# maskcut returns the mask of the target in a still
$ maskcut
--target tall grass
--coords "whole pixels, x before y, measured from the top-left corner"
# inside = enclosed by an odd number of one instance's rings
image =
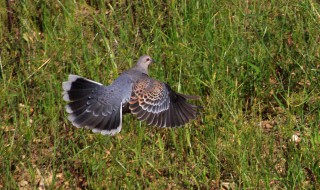
[[[28,188],[48,188],[129,189],[249,189],[319,189],[320,169],[320,113],[319,79],[320,57],[320,9],[319,2],[310,0],[300,1],[152,1],[137,2],[123,1],[24,1],[0,1],[0,108],[1,112],[0,123],[0,188],[7,189]],[[197,94],[203,98],[195,104],[203,105],[204,109],[198,119],[182,128],[172,129],[158,129],[137,121],[133,116],[125,116],[121,133],[113,137],[99,135],[87,130],[76,129],[67,121],[61,94],[61,84],[71,72],[108,85],[122,72],[134,65],[138,57],[143,54],[150,54],[157,62],[150,67],[150,75],[169,84],[177,91],[188,94]]]

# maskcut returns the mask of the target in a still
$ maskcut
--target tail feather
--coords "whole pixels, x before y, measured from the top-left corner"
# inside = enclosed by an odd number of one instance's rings
[[[68,113],[72,113],[77,111],[83,108],[85,108],[87,100],[83,99],[81,100],[72,102],[68,102],[70,103],[66,105],[65,108],[67,112]]]
[[[64,94],[63,99],[66,101],[76,101],[84,99],[88,99],[89,95],[93,92],[93,89],[86,89],[84,90],[71,90],[67,92],[69,93]]]
[[[65,107],[68,114],[69,112],[68,120],[72,122],[73,125],[79,128],[88,128],[93,130],[93,132],[99,132],[104,135],[106,134],[111,135],[118,133],[121,129],[121,122],[122,116],[120,105],[111,105],[107,102],[102,102],[98,99],[108,100],[107,94],[108,88],[99,83],[81,77],[76,75],[70,75],[67,81],[62,83],[63,91],[63,99],[69,103]]]

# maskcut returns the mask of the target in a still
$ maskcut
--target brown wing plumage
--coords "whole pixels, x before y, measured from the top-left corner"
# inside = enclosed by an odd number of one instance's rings
[[[186,100],[189,99],[198,99],[201,97],[195,96],[191,96],[180,94],[175,92],[166,84],[148,77],[138,80],[134,85],[132,91],[131,97],[129,103],[129,107],[132,114],[137,115],[139,120],[146,121],[148,125],[152,125],[160,127],[174,127],[183,125],[195,118],[198,112],[199,107],[188,103]]]

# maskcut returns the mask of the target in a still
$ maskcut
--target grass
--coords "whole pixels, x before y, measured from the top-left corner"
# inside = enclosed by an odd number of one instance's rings
[[[319,83],[320,55],[320,3],[314,0],[292,1],[189,1],[146,1],[142,2],[118,1],[35,1],[0,1],[0,95],[0,135],[0,189],[57,189],[203,189],[320,189],[320,87]],[[150,76],[169,83],[177,92],[199,95],[203,98],[195,103],[205,107],[198,119],[182,128],[172,129],[158,129],[139,122],[132,116],[125,116],[121,133],[112,137],[99,135],[83,129],[77,129],[68,122],[61,94],[62,90],[61,84],[71,72],[109,85],[120,73],[134,65],[138,57],[143,54],[148,54],[158,61],[150,67]]]

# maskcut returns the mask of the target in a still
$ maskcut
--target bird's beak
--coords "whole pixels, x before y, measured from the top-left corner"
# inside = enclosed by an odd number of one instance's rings
[[[151,63],[155,63],[156,61],[153,59],[151,59]]]

